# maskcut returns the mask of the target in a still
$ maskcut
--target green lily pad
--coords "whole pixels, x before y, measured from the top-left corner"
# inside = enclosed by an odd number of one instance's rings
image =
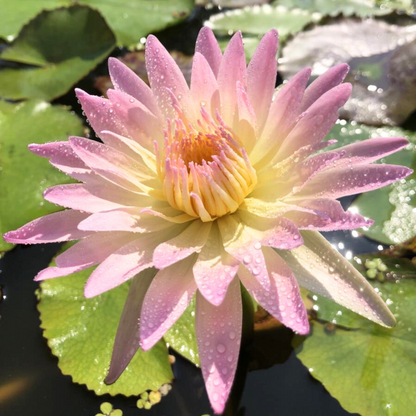
[[[28,144],[35,143],[44,143],[52,141],[66,140],[69,135],[83,135],[82,121],[65,107],[61,106],[54,106],[41,101],[29,101],[18,105],[14,105],[0,101],[0,244],[0,251],[10,250],[14,245],[5,242],[2,238],[3,233],[15,229],[36,218],[63,209],[43,200],[43,192],[47,187],[71,182],[72,180],[49,164],[48,160],[32,154],[27,148]]]
[[[165,341],[177,352],[196,365],[200,365],[199,357],[197,347],[195,328],[195,300],[194,298],[186,310],[178,320],[164,336]]]
[[[319,321],[313,322],[312,331],[297,351],[298,357],[316,379],[320,380],[331,395],[335,397],[347,411],[365,416],[413,416],[416,400],[404,387],[414,385],[416,378],[416,280],[405,273],[397,273],[397,268],[389,267],[386,273],[386,279],[383,283],[376,280],[369,281],[389,306],[398,321],[395,328],[389,329],[379,326],[340,306],[327,299],[314,297],[315,301],[314,309],[317,313]],[[321,320],[331,322],[326,324]],[[416,270],[414,266],[413,277]]]
[[[119,0],[115,1],[101,0],[78,0],[77,4],[89,6],[102,14],[117,37],[117,45],[132,46],[138,43],[142,37],[153,31],[161,30],[182,20],[189,14],[193,7],[193,0]],[[74,0],[33,0],[19,1],[0,0],[0,32],[0,36],[10,41],[15,37],[22,27],[31,19],[44,10],[52,10],[61,6],[70,6],[74,4]]]
[[[272,3],[285,6],[289,8],[298,8],[307,10],[311,12],[318,12],[325,15],[335,16],[342,14],[345,16],[355,16],[364,17],[384,15],[392,12],[392,8],[386,7],[387,6],[380,7],[375,0],[345,0],[341,1],[337,0],[276,0]]]
[[[354,202],[350,208],[367,217],[372,218],[375,222],[373,226],[361,231],[368,237],[385,244],[393,244],[403,242],[416,235],[416,173],[390,186],[360,195]],[[376,137],[406,137],[410,143],[408,147],[379,161],[379,162],[406,166],[414,169],[416,165],[416,134],[396,127],[371,127],[351,122],[341,121],[336,124],[327,137],[328,140],[335,139],[339,141],[328,150],[352,143]]]
[[[22,29],[17,39],[0,55],[1,59],[35,66],[16,69],[7,68],[0,71],[0,96],[9,99],[17,100],[31,98],[51,100],[67,93],[74,84],[85,76],[103,60],[107,57],[115,45],[115,37],[100,14],[94,10],[84,7],[76,6],[72,8],[43,12]]]
[[[85,385],[99,395],[107,393],[111,395],[122,394],[126,396],[136,396],[147,390],[156,390],[162,385],[172,381],[173,375],[169,361],[167,348],[164,342],[160,342],[149,351],[145,352],[139,350],[118,380],[113,385],[105,385],[104,380],[107,374],[118,324],[129,289],[129,283],[124,284],[95,298],[85,299],[83,295],[83,291],[86,280],[91,273],[90,269],[69,276],[45,281],[41,283],[38,308],[40,313],[41,327],[44,331],[44,335],[53,354],[58,357],[58,365],[63,374],[71,376],[74,382]]]
[[[264,5],[247,7],[240,9],[226,11],[212,16],[205,24],[207,26],[211,28],[219,39],[220,46],[225,47],[229,41],[229,37],[239,30],[243,33],[247,59],[251,58],[262,36],[271,29],[278,29],[280,42],[284,42],[288,37],[300,31],[309,24],[319,22],[323,16],[319,13],[312,13],[308,11],[299,9],[289,9],[281,5],[273,6],[265,3]],[[225,36],[226,38],[220,39]]]

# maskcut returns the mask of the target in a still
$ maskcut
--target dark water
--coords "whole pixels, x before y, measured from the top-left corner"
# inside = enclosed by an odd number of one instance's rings
[[[172,390],[161,402],[150,410],[140,410],[135,407],[136,398],[97,396],[83,386],[72,383],[70,377],[62,375],[57,365],[57,360],[51,353],[39,327],[40,322],[34,292],[39,285],[32,280],[39,270],[46,267],[57,250],[57,245],[17,247],[0,260],[0,285],[4,286],[4,299],[0,304],[0,416],[93,416],[98,413],[100,404],[107,400],[123,411],[125,416],[143,415],[156,416],[199,416],[212,413],[206,395],[200,371],[187,361],[178,356],[174,367],[175,379]],[[295,356],[290,346],[291,331],[285,329],[256,337],[253,345],[243,351],[230,406],[225,413],[230,416],[342,416],[349,415],[325,390],[322,385],[311,377],[308,371]],[[340,252],[351,250],[356,254],[376,249],[375,244],[364,238],[353,238],[349,232],[338,232],[326,234],[332,243],[344,242],[345,248]],[[276,363],[267,369],[247,372],[247,363],[254,360],[261,365]]]

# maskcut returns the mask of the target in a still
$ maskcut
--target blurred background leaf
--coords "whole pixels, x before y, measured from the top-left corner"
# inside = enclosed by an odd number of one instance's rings
[[[0,55],[0,59],[27,64],[32,66],[15,69],[9,68],[0,70],[0,97],[15,100],[19,99],[38,98],[46,100],[51,100],[65,94],[78,81],[84,77],[110,54],[115,45],[115,37],[100,14],[94,10],[81,6],[75,6],[70,8],[65,8],[43,12],[22,29],[17,39]]]

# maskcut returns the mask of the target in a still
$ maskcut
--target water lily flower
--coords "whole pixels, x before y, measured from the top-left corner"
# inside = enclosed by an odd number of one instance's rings
[[[170,55],[154,36],[148,36],[146,46],[146,63],[151,89],[118,59],[109,58],[109,69],[114,88],[107,91],[108,99],[89,95],[81,90],[76,91],[86,116],[103,143],[80,137],[70,137],[69,141],[30,145],[30,150],[37,155],[49,158],[52,165],[81,183],[51,187],[43,194],[47,201],[64,206],[67,210],[45,216],[5,235],[7,242],[29,244],[80,240],[56,258],[56,266],[41,270],[36,281],[67,275],[97,265],[86,283],[85,296],[90,298],[116,287],[134,277],[119,327],[107,382],[116,380],[139,347],[148,350],[157,343],[196,297],[196,333],[202,371],[211,405],[216,413],[223,412],[233,381],[238,361],[242,327],[241,284],[261,306],[285,325],[300,334],[309,333],[309,323],[298,285],[325,296],[381,325],[394,326],[395,318],[368,282],[321,235],[318,231],[345,230],[369,226],[372,222],[358,214],[343,210],[336,198],[377,189],[407,176],[412,172],[406,167],[371,163],[407,146],[405,138],[376,138],[329,151],[322,151],[333,142],[323,140],[338,118],[338,110],[350,97],[351,85],[342,82],[348,71],[347,64],[337,65],[307,86],[311,71],[305,68],[275,92],[278,38],[274,29],[265,35],[247,67],[241,34],[236,32],[223,55],[210,29],[204,27],[197,38],[190,88]]]

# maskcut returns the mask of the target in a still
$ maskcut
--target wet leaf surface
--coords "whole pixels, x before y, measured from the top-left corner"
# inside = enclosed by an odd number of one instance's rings
[[[355,200],[350,208],[367,217],[372,218],[375,222],[370,228],[362,230],[365,235],[384,244],[392,244],[406,241],[416,234],[416,173],[396,183],[380,189],[362,194]],[[382,137],[406,137],[410,143],[408,147],[379,161],[379,163],[385,163],[406,166],[415,170],[416,162],[416,134],[397,127],[382,127],[378,128],[367,126],[353,122],[340,121],[336,124],[327,137],[328,140],[336,139],[338,143],[328,148],[328,150],[371,138]]]
[[[164,342],[160,342],[149,351],[145,352],[139,350],[118,380],[112,385],[105,385],[103,381],[107,374],[116,331],[128,292],[129,284],[124,284],[95,298],[85,300],[83,293],[85,283],[91,272],[91,268],[84,271],[62,278],[47,280],[41,283],[38,308],[40,313],[41,327],[44,331],[44,335],[53,354],[57,356],[59,360],[58,364],[63,374],[71,376],[74,382],[85,385],[99,395],[107,393],[112,395],[121,394],[128,396],[136,396],[147,390],[156,390],[163,384],[170,382],[173,377],[166,346]]]
[[[8,104],[0,101],[0,236],[5,232],[15,229],[36,218],[62,209],[62,208],[43,200],[43,191],[47,188],[54,185],[68,183],[72,180],[49,164],[48,160],[34,155],[26,147],[31,143],[45,143],[51,141],[66,140],[69,135],[83,135],[83,127],[80,119],[63,106],[54,106],[41,101],[30,101],[17,105]],[[0,237],[0,251],[10,250],[14,245],[7,243]]]
[[[197,343],[195,329],[195,300],[194,298],[186,310],[168,332],[165,334],[164,339],[173,349],[196,365],[200,365],[199,357],[197,347]]]
[[[379,326],[340,306],[327,299],[315,296],[314,308],[319,320],[313,323],[312,331],[297,352],[299,358],[313,376],[322,382],[331,395],[338,399],[343,407],[350,412],[356,412],[364,416],[384,415],[393,416],[412,416],[414,411],[414,399],[403,386],[412,386],[416,381],[416,328],[414,327],[416,319],[416,267],[401,263],[402,259],[389,261],[388,255],[382,259],[387,268],[384,272],[384,280],[372,279],[370,282],[396,316],[397,324],[395,328],[390,329]],[[366,273],[365,259],[373,261],[381,257],[377,254],[369,256],[360,256],[357,268]]]
[[[115,1],[99,0],[78,0],[77,4],[89,6],[102,14],[117,37],[117,44],[125,46],[131,46],[139,42],[141,38],[151,32],[163,29],[185,18],[190,12],[193,6],[192,0],[119,0]],[[70,6],[75,3],[71,0],[22,0],[16,1],[0,0],[0,33],[0,37],[10,40],[16,37],[23,25],[44,10],[51,10],[61,6]]]
[[[29,67],[13,68],[8,68],[0,70],[0,96],[15,100],[33,98],[51,100],[68,92],[74,84],[85,76],[102,61],[107,57],[115,45],[115,37],[100,14],[93,10],[85,7],[76,6],[68,9],[61,9],[49,12],[44,12],[23,28],[18,37],[0,56],[3,60],[31,65]]]
[[[285,46],[279,69],[285,79],[289,79],[302,68],[311,65],[313,78],[320,75],[335,64],[346,62],[350,65],[350,73],[345,80],[353,84],[352,96],[341,112],[342,116],[367,124],[378,125],[397,125],[403,122],[416,107],[416,97],[413,91],[416,84],[416,25],[399,26],[376,20],[365,20],[346,19],[323,26],[319,26],[298,35]]]

